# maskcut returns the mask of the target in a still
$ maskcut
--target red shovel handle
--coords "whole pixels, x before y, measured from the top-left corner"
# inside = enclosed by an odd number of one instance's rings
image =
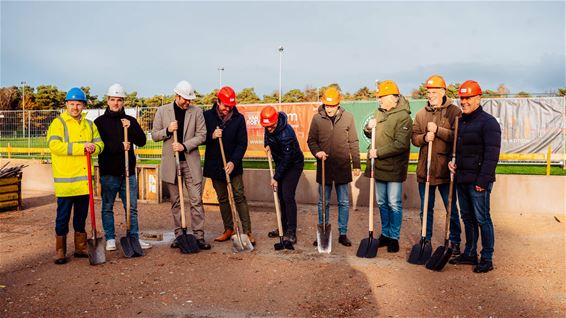
[[[88,179],[89,195],[89,204],[91,213],[91,223],[93,232],[93,236],[95,237],[96,229],[96,225],[94,211],[93,189],[92,185],[92,181],[91,160],[91,155],[88,151],[86,152],[87,164]]]

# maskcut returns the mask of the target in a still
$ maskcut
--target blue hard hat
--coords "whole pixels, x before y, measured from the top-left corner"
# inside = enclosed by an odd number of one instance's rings
[[[68,92],[65,98],[65,101],[80,101],[87,102],[86,94],[83,91],[83,90],[78,87],[72,87]]]

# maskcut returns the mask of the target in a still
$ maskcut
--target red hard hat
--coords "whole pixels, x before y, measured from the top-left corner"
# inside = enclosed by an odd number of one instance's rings
[[[458,91],[458,95],[461,97],[471,97],[479,95],[482,95],[482,91],[481,88],[477,82],[472,80],[468,80],[461,84],[461,85]]]
[[[220,101],[223,104],[227,106],[232,107],[236,105],[236,95],[235,91],[230,87],[227,86],[223,87],[218,91],[217,96]]]
[[[276,109],[271,106],[267,106],[262,109],[262,110],[260,114],[260,124],[264,127],[271,126],[277,123],[278,119],[278,113]]]

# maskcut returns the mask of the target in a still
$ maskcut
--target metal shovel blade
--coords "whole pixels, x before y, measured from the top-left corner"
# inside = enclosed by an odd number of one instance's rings
[[[187,234],[186,229],[183,229],[183,233],[178,236],[177,239],[181,253],[185,254],[196,253],[200,251],[197,240],[195,236],[191,234]]]
[[[357,251],[356,255],[357,257],[366,258],[375,258],[377,254],[378,248],[378,240],[373,238],[373,234],[374,233],[370,232],[369,237],[362,240],[361,239],[360,245]]]
[[[144,255],[144,253],[139,242],[139,240],[137,237],[129,235],[120,238],[120,242],[124,256],[128,258],[133,257],[139,257]]]
[[[439,246],[435,251],[431,257],[426,264],[426,268],[435,271],[442,271],[442,270],[450,259],[452,255],[452,249],[445,244],[444,246]]]
[[[321,224],[317,224],[317,248],[319,253],[331,253],[332,243],[331,224],[327,224],[325,225]]]
[[[281,242],[274,244],[274,249],[278,251],[283,249],[294,250],[294,247],[292,243],[288,240],[283,239],[283,237],[279,237]]]
[[[248,235],[244,234],[238,234],[238,233],[231,236],[231,239],[233,243],[233,248],[232,248],[234,252],[253,251],[254,247],[249,238]]]
[[[432,247],[430,241],[428,241],[422,236],[419,242],[413,246],[407,261],[412,264],[419,265],[424,265],[430,257],[432,253]]]
[[[105,251],[105,247],[102,238],[93,237],[93,238],[87,240],[87,244],[88,250],[89,261],[91,265],[95,265],[102,264],[106,262]]]

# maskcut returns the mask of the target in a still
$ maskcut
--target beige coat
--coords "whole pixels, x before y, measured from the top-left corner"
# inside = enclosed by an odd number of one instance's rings
[[[198,146],[206,141],[206,127],[202,109],[195,106],[190,106],[185,113],[183,140],[179,142],[183,143],[187,150],[185,153],[186,160],[189,167],[191,176],[194,183],[202,182],[203,177],[202,173],[200,155],[198,150]],[[174,105],[171,103],[162,106],[158,109],[154,119],[151,135],[153,141],[163,141],[160,176],[162,180],[169,183],[175,183],[176,177],[176,170],[174,153],[172,149],[173,135],[167,135],[167,128],[170,123],[175,120]]]

